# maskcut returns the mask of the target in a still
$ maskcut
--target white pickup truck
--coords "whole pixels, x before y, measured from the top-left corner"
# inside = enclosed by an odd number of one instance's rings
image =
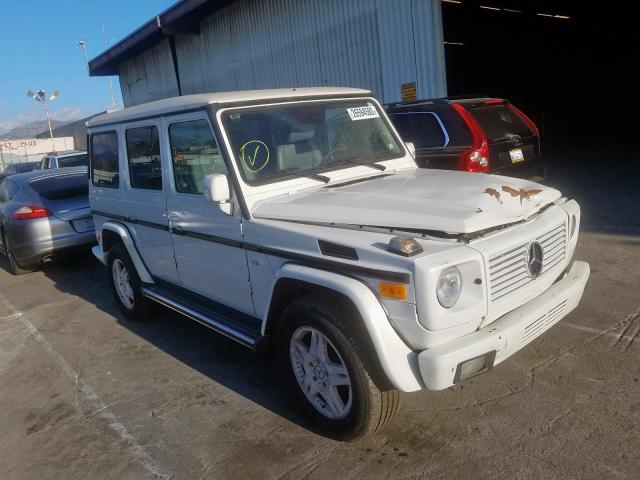
[[[149,314],[148,306],[158,302],[256,351],[275,349],[290,393],[325,432],[346,439],[372,434],[390,420],[399,408],[399,391],[440,390],[490,370],[553,326],[577,306],[589,276],[589,264],[573,260],[580,222],[580,206],[550,187],[512,178],[472,173],[417,169],[411,144],[404,144],[370,91],[343,88],[310,88],[202,94],[157,101],[98,116],[88,122],[90,141],[90,200],[99,242],[93,253],[107,266],[115,300],[131,321]]]

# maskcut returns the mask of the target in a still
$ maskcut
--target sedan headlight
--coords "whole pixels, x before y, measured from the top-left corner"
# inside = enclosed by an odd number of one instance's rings
[[[459,299],[462,287],[462,279],[460,271],[457,267],[452,266],[447,268],[446,268],[441,272],[437,282],[436,292],[439,303],[446,308],[450,308],[455,305],[458,300]]]

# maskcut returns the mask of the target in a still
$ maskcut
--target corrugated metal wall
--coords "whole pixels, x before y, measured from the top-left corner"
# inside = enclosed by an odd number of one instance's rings
[[[401,100],[401,83],[416,82],[419,97],[445,96],[446,88],[440,0],[243,0],[234,3],[202,21],[199,35],[177,35],[175,41],[182,94],[263,88],[318,86],[350,86],[370,89],[384,102]],[[120,76],[124,102],[128,106],[177,95],[177,84],[168,41],[164,42],[120,66]]]
[[[129,106],[169,97],[177,96],[179,92],[168,39],[163,39],[160,43],[137,57],[124,63],[119,66],[119,78],[124,105]]]

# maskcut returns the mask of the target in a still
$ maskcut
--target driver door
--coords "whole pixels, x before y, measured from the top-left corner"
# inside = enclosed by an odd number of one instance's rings
[[[229,175],[226,166],[206,115],[200,113],[176,116],[163,119],[170,156],[168,177],[172,179],[167,199],[167,210],[172,236],[178,274],[182,287],[250,315],[255,314],[252,298],[246,252],[242,247],[241,211],[235,203],[230,214],[222,210],[219,205],[207,200],[203,194],[202,182],[205,175],[215,173]]]

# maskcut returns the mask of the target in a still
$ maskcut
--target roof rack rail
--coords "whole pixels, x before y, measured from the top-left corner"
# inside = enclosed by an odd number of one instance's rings
[[[385,104],[388,106],[396,106],[409,105],[421,103],[445,103],[451,100],[459,100],[481,98],[492,98],[484,94],[467,94],[463,95],[459,95],[443,97],[431,98],[418,99],[405,102],[401,101],[397,102],[392,102]]]

